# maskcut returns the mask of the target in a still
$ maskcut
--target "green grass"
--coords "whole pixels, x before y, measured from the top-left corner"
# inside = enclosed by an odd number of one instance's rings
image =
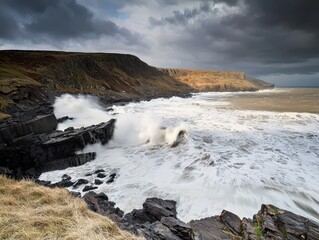
[[[260,219],[257,221],[258,222],[254,224],[255,232],[259,240],[263,240],[264,238],[263,239],[262,228],[262,219]]]

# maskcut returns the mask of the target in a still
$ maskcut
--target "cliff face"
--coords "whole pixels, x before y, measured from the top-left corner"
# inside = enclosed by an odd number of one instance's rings
[[[173,77],[177,80],[197,90],[202,91],[253,91],[268,88],[272,88],[272,85],[260,80],[254,79],[249,79],[244,72],[228,71],[202,70],[178,69],[163,69],[162,67],[161,71]]]
[[[0,118],[8,117],[8,113],[11,115],[18,110],[29,110],[33,105],[37,106],[39,103],[49,101],[49,96],[61,93],[77,93],[99,95],[103,101],[108,102],[125,101],[145,98],[169,96],[188,93],[194,91],[187,85],[179,82],[174,78],[166,74],[154,67],[148,65],[133,55],[100,53],[80,53],[45,51],[0,51]]]
[[[191,70],[181,69],[161,69],[150,66],[135,56],[126,54],[59,52],[51,51],[23,51],[9,50],[0,52],[0,119],[9,116],[1,112],[12,114],[12,111],[25,110],[40,103],[49,101],[51,96],[62,93],[77,93],[98,95],[106,102],[126,101],[130,100],[186,94],[197,91],[228,91],[257,90],[266,86],[265,84],[255,84],[253,80],[248,81],[244,72]]]

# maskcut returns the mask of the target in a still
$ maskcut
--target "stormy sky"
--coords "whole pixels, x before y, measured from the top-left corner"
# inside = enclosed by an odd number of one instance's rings
[[[41,49],[92,52],[111,52],[128,53],[136,55],[151,65],[159,67],[178,67],[200,69],[238,70],[244,71],[250,76],[270,81],[278,85],[319,86],[319,0],[215,0],[207,1],[185,0],[54,0],[0,0],[0,49]]]

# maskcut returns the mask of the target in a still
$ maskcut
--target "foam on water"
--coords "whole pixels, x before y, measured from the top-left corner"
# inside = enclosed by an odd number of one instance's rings
[[[60,181],[62,174],[69,174],[73,180],[84,177],[93,183],[94,176],[84,176],[90,172],[103,168],[110,174],[116,172],[118,178],[111,184],[103,184],[98,187],[97,192],[103,191],[122,209],[127,212],[135,208],[141,208],[146,198],[155,196],[178,201],[178,216],[185,221],[219,214],[224,209],[230,210],[242,217],[251,217],[259,208],[262,203],[271,203],[318,221],[319,217],[319,138],[318,134],[319,124],[319,115],[306,113],[288,113],[240,110],[228,108],[228,103],[222,100],[229,95],[241,93],[200,93],[188,99],[174,97],[169,99],[158,99],[147,102],[133,103],[123,106],[113,106],[115,115],[106,112],[92,99],[67,95],[57,99],[55,109],[58,118],[67,115],[76,119],[60,124],[59,128],[86,126],[113,118],[117,118],[113,141],[104,146],[97,144],[85,147],[84,152],[97,151],[97,159],[82,166],[42,174],[40,179]],[[180,130],[188,130],[186,141],[174,148],[169,147]],[[169,129],[163,130],[163,126]]]

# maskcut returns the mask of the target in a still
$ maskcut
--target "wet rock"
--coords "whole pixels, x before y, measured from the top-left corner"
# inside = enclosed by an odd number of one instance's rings
[[[69,175],[65,174],[62,176],[62,180],[67,181],[67,180],[71,180],[71,177]]]
[[[68,120],[72,120],[75,119],[71,117],[71,118],[67,116],[63,116],[65,117],[62,117],[58,119],[57,118],[58,123],[62,123]]]
[[[229,239],[233,239],[232,233],[228,231],[227,232],[227,227],[222,223],[218,215],[214,217],[205,218],[198,220],[193,220],[189,223],[193,230],[195,237],[195,239],[208,240],[214,240]]]
[[[94,183],[95,185],[99,185],[103,184],[103,181],[99,180],[100,179],[95,179]]]
[[[87,192],[83,197],[83,198],[86,202],[91,210],[105,216],[108,216],[112,214],[116,214],[117,215],[121,218],[123,217],[124,213],[123,211],[116,207],[114,202],[108,201],[108,197],[103,193],[97,194],[94,192]]]
[[[192,240],[193,233],[191,228],[190,225],[187,224],[178,219],[171,217],[164,217],[161,219],[161,223],[170,229],[173,234],[174,232],[174,234],[182,239],[187,240]]]
[[[222,221],[228,228],[232,233],[236,234],[240,234],[241,232],[241,222],[240,218],[236,215],[228,211],[224,210],[223,210],[220,216],[220,218]]]
[[[113,182],[114,182],[116,175],[116,173],[114,173],[110,175],[109,178],[106,183],[109,184]]]
[[[94,174],[102,173],[106,171],[102,169],[99,169],[95,171]]]
[[[85,192],[99,188],[95,186],[85,186],[82,191]]]
[[[143,204],[143,209],[145,212],[146,213],[152,216],[156,219],[160,221],[162,217],[172,217],[176,218],[176,202],[171,200],[165,200],[158,198],[148,198]]]
[[[105,178],[106,176],[106,175],[102,173],[98,173],[97,176],[99,178]]]
[[[52,187],[56,187],[65,188],[70,187],[75,183],[69,180],[63,180],[59,182],[51,185]]]
[[[73,186],[73,188],[77,188],[82,185],[85,184],[87,184],[89,181],[85,179],[81,179],[77,180],[77,181]]]

